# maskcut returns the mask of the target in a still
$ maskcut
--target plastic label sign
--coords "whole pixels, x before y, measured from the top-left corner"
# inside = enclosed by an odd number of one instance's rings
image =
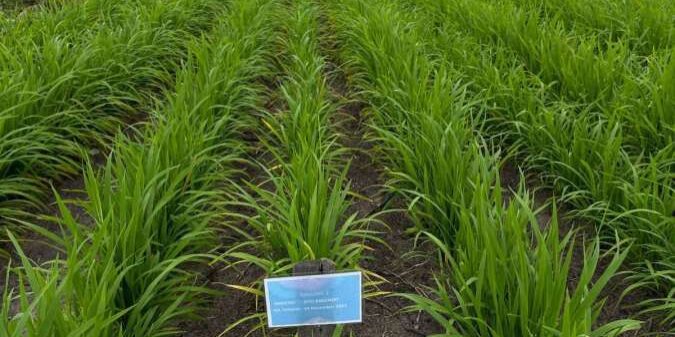
[[[270,328],[315,325],[321,325],[351,323],[357,323],[362,321],[362,277],[361,272],[342,273],[299,276],[264,279],[268,324]]]

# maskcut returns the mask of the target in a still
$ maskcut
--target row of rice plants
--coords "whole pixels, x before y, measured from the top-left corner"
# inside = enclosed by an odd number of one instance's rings
[[[576,32],[596,34],[602,39],[609,41],[623,40],[628,42],[636,53],[645,56],[650,54],[656,49],[662,49],[673,48],[675,41],[675,25],[673,25],[673,17],[675,10],[674,2],[657,0],[639,1],[633,0],[627,1],[605,0],[552,0],[548,1],[526,0],[517,0],[516,3],[538,9],[545,17],[561,19],[565,25],[574,28]]]
[[[624,141],[632,154],[653,153],[672,144],[675,138],[675,116],[672,112],[675,108],[675,61],[671,47],[656,51],[650,57],[639,57],[630,50],[625,40],[612,41],[604,50],[600,48],[597,36],[581,37],[565,30],[554,20],[542,19],[536,10],[520,8],[509,2],[498,2],[450,0],[430,3],[435,6],[467,33],[475,36],[483,42],[511,49],[529,71],[536,73],[547,86],[548,93],[556,93],[571,103],[595,110],[610,124],[618,123],[627,131]]]
[[[98,0],[45,10],[25,20],[2,35],[0,46],[0,223],[6,224],[23,215],[25,210],[42,207],[45,192],[53,181],[79,173],[84,151],[80,145],[99,146],[107,142],[104,135],[112,133],[127,120],[137,119],[151,109],[156,95],[173,84],[175,70],[185,58],[186,43],[212,23],[215,14],[222,12],[223,6],[217,1],[191,1],[179,0],[160,2]],[[91,13],[98,4],[105,15],[110,14],[110,23],[90,24]]]
[[[32,41],[40,43],[57,36],[72,42],[88,38],[107,25],[115,23],[120,15],[124,15],[123,8],[132,4],[146,6],[150,5],[151,1],[131,1],[113,2],[105,0],[93,0],[73,1],[49,0],[25,9],[21,14],[13,16],[5,15],[3,34],[0,38],[3,42],[17,39],[21,42]]]
[[[671,321],[675,316],[675,225],[672,213],[675,209],[675,187],[673,183],[673,168],[675,164],[675,147],[671,144],[649,157],[632,157],[622,145],[626,133],[620,125],[610,123],[588,109],[581,109],[548,94],[547,85],[529,71],[506,47],[483,45],[474,38],[466,36],[462,28],[447,20],[444,13],[455,9],[449,5],[440,11],[437,4],[419,0],[418,4],[427,14],[423,20],[432,19],[440,27],[427,41],[435,40],[435,47],[445,60],[472,81],[472,92],[487,92],[490,107],[488,124],[495,126],[497,135],[506,137],[526,166],[536,172],[543,173],[546,179],[575,209],[573,213],[588,220],[600,230],[612,236],[617,229],[622,238],[634,240],[635,244],[631,252],[637,282],[627,290],[640,286],[648,286],[660,293],[662,297],[646,302],[655,310],[663,310]]]
[[[0,18],[4,17],[6,15],[15,15],[15,13],[20,11],[20,10],[25,7],[29,5],[22,0],[6,0],[0,3]]]
[[[462,77],[425,52],[425,24],[411,12],[390,2],[343,0],[329,10],[341,44],[344,59],[351,65],[352,83],[361,88],[364,96],[371,104],[371,119],[376,141],[380,147],[382,159],[386,160],[391,186],[407,201],[409,212],[421,233],[439,246],[442,271],[436,278],[437,287],[432,298],[404,295],[415,302],[414,308],[428,311],[445,329],[443,336],[576,336],[584,334],[595,336],[614,336],[639,327],[639,323],[631,320],[615,321],[599,327],[593,325],[603,302],[599,293],[615,273],[627,253],[625,244],[615,246],[608,254],[611,260],[604,271],[596,273],[601,254],[597,239],[588,245],[581,275],[575,287],[568,286],[573,243],[572,233],[560,238],[554,205],[552,221],[547,224],[539,223],[529,195],[522,187],[509,203],[502,200],[498,168],[498,154],[489,154],[489,146],[472,130],[477,126],[473,118],[486,108],[483,97],[470,94],[467,85],[458,80]]]
[[[127,137],[123,132],[118,135],[111,155],[100,173],[88,165],[86,176],[87,201],[82,204],[94,221],[93,227],[78,224],[63,203],[59,203],[63,215],[59,220],[64,229],[63,237],[52,236],[66,254],[65,260],[58,259],[42,267],[34,266],[24,255],[22,267],[15,269],[21,282],[16,293],[5,289],[0,320],[0,336],[165,336],[176,332],[175,324],[181,320],[194,317],[210,290],[200,286],[195,266],[211,260],[210,252],[217,246],[216,224],[225,214],[226,192],[233,190],[230,180],[237,171],[234,164],[241,155],[240,130],[252,111],[260,107],[262,90],[256,82],[271,71],[268,67],[275,27],[272,1],[233,0],[225,16],[210,35],[190,44],[188,61],[184,69],[178,72],[176,90],[152,116],[152,123],[136,137]],[[18,315],[9,312],[13,304],[18,306]]]
[[[285,32],[279,43],[284,51],[279,60],[285,74],[279,89],[283,102],[278,110],[263,112],[258,133],[265,151],[269,156],[268,160],[256,163],[264,178],[256,184],[249,183],[241,189],[241,206],[251,211],[239,213],[255,232],[251,235],[241,231],[246,240],[228,253],[229,257],[237,259],[237,263],[252,263],[263,269],[267,275],[287,275],[297,262],[326,258],[333,261],[338,270],[357,269],[368,238],[377,241],[375,233],[367,229],[368,218],[358,218],[356,213],[348,214],[352,196],[346,177],[348,164],[344,160],[348,150],[338,143],[336,104],[331,101],[331,96],[326,80],[326,63],[318,48],[320,37],[316,6],[312,0],[296,0],[283,12]],[[260,319],[259,328],[265,325],[265,314],[260,314],[244,318],[230,328],[250,319]],[[253,287],[236,287],[263,297],[259,283]]]
[[[215,5],[211,2],[183,1],[183,6],[194,6],[192,10],[196,10],[200,6],[205,10],[203,19],[210,19],[200,21],[192,19],[189,15],[182,15],[178,12],[170,12],[160,9],[168,5],[152,0],[127,0],[121,1],[99,0],[83,0],[77,1],[59,0],[42,1],[32,9],[14,18],[6,18],[6,25],[0,38],[3,44],[13,43],[31,47],[29,41],[39,45],[49,45],[51,40],[56,39],[73,43],[85,42],[105,30],[124,28],[126,21],[144,11],[147,16],[151,11],[156,16],[161,16],[165,19],[167,24],[180,26],[187,30],[198,32],[212,25],[212,19],[218,15],[218,11],[206,12],[206,7]]]

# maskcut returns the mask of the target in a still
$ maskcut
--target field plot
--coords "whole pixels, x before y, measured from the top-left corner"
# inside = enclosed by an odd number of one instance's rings
[[[11,1],[0,2],[0,337],[146,337],[297,336],[297,329],[268,329],[263,279],[291,275],[299,262],[329,258],[338,269],[363,272],[364,323],[337,326],[332,336],[594,337],[675,335],[675,4],[664,0],[151,0]]]

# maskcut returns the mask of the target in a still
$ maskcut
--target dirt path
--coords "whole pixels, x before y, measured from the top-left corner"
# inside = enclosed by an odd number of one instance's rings
[[[84,192],[85,184],[83,175],[77,175],[55,184],[54,188],[76,220],[81,224],[89,226],[93,225],[93,220],[79,204],[87,199],[87,194]],[[14,233],[22,249],[28,258],[38,263],[43,263],[54,259],[60,252],[45,238],[39,234],[27,228],[20,228]],[[61,235],[61,230],[57,223],[43,219],[46,217],[57,217],[61,215],[57,203],[56,194],[50,193],[48,197],[45,201],[46,209],[42,210],[32,210],[31,213],[35,217],[29,217],[23,220],[46,229],[55,234]],[[12,254],[12,261],[18,261],[15,248],[9,242],[3,242],[3,248]],[[96,151],[97,155],[93,156],[92,163],[95,168],[102,167],[105,158]],[[2,260],[0,264],[0,274],[4,275],[7,266],[6,261]],[[0,288],[3,287],[4,278],[0,282]]]
[[[389,196],[384,196],[383,187],[386,182],[382,162],[375,157],[374,145],[367,139],[368,128],[367,106],[356,98],[357,94],[349,85],[344,70],[335,57],[338,53],[339,45],[329,37],[334,35],[325,17],[320,17],[323,38],[321,42],[322,50],[327,59],[327,71],[328,84],[333,96],[340,104],[336,117],[342,139],[342,145],[351,149],[351,163],[348,174],[352,190],[364,198],[355,200],[348,214],[358,212],[359,217],[365,217],[383,209],[399,206],[395,198],[385,206],[385,201]],[[378,290],[393,294],[402,293],[425,293],[425,287],[433,285],[434,261],[432,247],[415,247],[414,238],[404,232],[412,226],[404,211],[394,213],[388,213],[378,217],[385,225],[373,224],[371,228],[382,233],[381,237],[389,247],[374,243],[367,244],[374,250],[366,252],[367,256],[362,263],[363,268],[384,278],[388,281],[380,285]],[[410,303],[400,297],[394,296],[382,296],[365,300],[363,323],[349,326],[344,330],[353,332],[355,336],[409,337],[429,335],[442,332],[439,326],[425,313],[403,311]]]
[[[20,228],[14,233],[26,257],[38,265],[42,265],[59,257],[63,257],[64,253],[46,238],[30,229],[26,228]],[[76,176],[59,183],[55,188],[62,199],[67,202],[67,207],[78,222],[85,225],[93,225],[93,220],[77,202],[87,200],[84,191],[84,177]],[[16,289],[19,285],[17,275],[11,272],[7,275],[8,267],[18,267],[21,262],[16,250],[11,243],[4,242],[2,248],[11,254],[9,260],[0,259],[0,294],[6,289]],[[58,217],[60,213],[55,194],[51,194],[46,202],[48,206],[46,210],[34,212],[36,219],[23,219],[61,237],[62,231],[59,225],[51,221],[44,220],[42,216]],[[10,313],[18,313],[20,303],[14,302]],[[30,285],[24,285],[29,289]]]

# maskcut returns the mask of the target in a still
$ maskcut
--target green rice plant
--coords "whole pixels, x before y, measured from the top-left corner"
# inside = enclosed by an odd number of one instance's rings
[[[114,16],[117,21],[111,25],[101,24],[97,29],[85,30],[87,22],[80,20],[76,26],[68,21],[79,14],[86,14],[87,5],[42,13],[40,17],[46,19],[28,28],[20,27],[3,37],[0,46],[0,222],[4,224],[26,215],[24,211],[43,206],[43,198],[49,184],[79,172],[83,153],[80,145],[99,146],[108,142],[105,137],[119,128],[124,121],[137,119],[154,105],[155,97],[173,82],[173,70],[185,56],[185,45],[198,31],[198,27],[207,28],[218,8],[217,2],[173,1],[145,5],[123,2],[112,7],[110,0],[104,8],[127,13]],[[60,35],[49,35],[53,29]],[[103,0],[90,4],[104,4]],[[23,36],[16,35],[23,32],[30,32]]]
[[[483,157],[474,140],[471,129],[471,116],[481,99],[467,96],[466,86],[453,81],[450,72],[434,63],[411,47],[420,40],[413,30],[406,27],[406,18],[393,5],[375,9],[363,4],[352,4],[333,10],[340,21],[336,23],[344,49],[350,51],[345,57],[355,73],[353,81],[373,105],[372,118],[373,137],[386,163],[390,180],[386,185],[407,200],[410,212],[418,231],[427,229],[446,242],[451,243],[455,234],[455,227],[446,225],[457,222],[456,204],[461,204],[469,195],[471,181],[479,173],[475,169],[478,160]],[[383,19],[370,23],[371,17],[363,14],[374,11],[383,12]],[[410,31],[394,39],[391,35],[391,31]]]
[[[86,234],[74,220],[64,202],[59,199],[58,204],[64,215],[63,230],[69,231],[75,240],[58,237],[66,256],[64,260],[58,259],[42,266],[36,266],[26,256],[16,238],[8,231],[8,236],[13,243],[17,255],[21,258],[19,266],[13,271],[18,278],[18,288],[5,287],[2,296],[3,302],[0,311],[0,336],[5,337],[46,336],[123,336],[120,330],[115,328],[118,320],[129,310],[118,310],[115,304],[116,293],[121,290],[125,271],[111,256],[103,258],[97,255],[96,245],[101,243],[101,239],[86,242]],[[92,264],[99,266],[92,269]],[[10,276],[8,270],[7,281]]]
[[[541,79],[531,74],[512,51],[499,45],[494,46],[484,45],[474,38],[465,35],[463,29],[446,19],[445,14],[451,7],[440,8],[438,3],[418,1],[419,8],[432,17],[438,28],[428,36],[438,48],[436,52],[442,54],[448,64],[460,70],[472,83],[471,92],[486,93],[489,113],[484,130],[499,139],[504,139],[528,168],[543,175],[546,181],[562,195],[565,202],[574,206],[570,215],[586,219],[613,240],[614,231],[618,231],[621,238],[635,240],[629,259],[634,265],[636,285],[648,286],[663,296],[650,302],[658,308],[673,304],[674,285],[672,276],[675,235],[672,215],[674,195],[672,168],[673,149],[672,144],[664,146],[648,155],[631,155],[626,147],[625,137],[635,132],[624,131],[624,124],[599,114],[594,108],[560,100]],[[665,79],[664,86],[652,84],[665,94],[671,81]],[[636,115],[636,120],[645,117]],[[671,96],[667,94],[660,99]]]
[[[243,206],[252,209],[253,216],[243,216],[259,236],[246,235],[248,240],[232,250],[231,255],[245,262],[253,262],[264,268],[268,274],[283,273],[288,269],[287,263],[293,264],[301,261],[325,258],[333,260],[339,269],[358,267],[365,239],[377,240],[373,232],[365,228],[370,218],[357,219],[357,214],[347,214],[351,201],[349,185],[346,178],[347,168],[339,169],[347,150],[336,143],[338,136],[334,131],[336,125],[331,119],[337,108],[331,103],[324,75],[326,63],[320,55],[318,46],[319,36],[316,7],[309,1],[298,1],[285,13],[290,18],[287,22],[285,36],[280,42],[288,54],[282,61],[286,77],[280,88],[287,109],[264,114],[260,133],[268,132],[270,137],[261,137],[265,148],[272,156],[271,162],[261,164],[261,169],[268,178],[258,185],[250,184],[242,190]],[[263,257],[257,258],[239,252],[244,248],[253,244],[261,253]]]
[[[675,41],[672,16],[675,12],[675,7],[672,2],[655,0],[643,1],[625,1],[621,2],[610,0],[593,1],[583,0],[558,0],[548,1],[526,0],[516,0],[517,4],[537,9],[545,16],[554,20],[558,18],[568,26],[574,28],[575,32],[595,34],[608,41],[624,40],[630,42],[632,50],[641,55],[646,56],[650,54],[655,50],[672,48]]]
[[[429,2],[435,11],[441,11],[456,28],[475,36],[481,41],[511,49],[528,71],[538,75],[550,87],[547,91],[558,93],[562,99],[593,106],[610,121],[621,123],[626,130],[626,142],[630,153],[653,153],[672,143],[674,134],[672,114],[665,112],[673,109],[669,101],[663,101],[663,95],[670,92],[669,88],[650,84],[660,81],[670,81],[669,74],[660,70],[669,65],[670,50],[656,53],[648,58],[641,58],[631,53],[626,41],[620,40],[610,43],[604,48],[599,48],[597,36],[578,36],[566,31],[558,22],[544,20],[534,11],[521,8],[507,2],[493,2],[449,0],[440,2]],[[656,99],[662,104],[653,104]],[[417,1],[424,4],[428,1]]]
[[[209,252],[214,244],[213,223],[222,211],[218,205],[223,205],[226,190],[219,186],[227,183],[234,173],[231,163],[238,158],[241,145],[235,140],[243,112],[252,110],[259,106],[258,89],[252,82],[268,73],[265,62],[270,51],[274,25],[268,20],[274,7],[268,1],[238,1],[233,3],[230,15],[225,18],[212,40],[195,45],[185,72],[179,73],[176,94],[156,117],[156,125],[145,138],[148,142],[140,144],[122,140],[105,169],[105,175],[87,181],[90,209],[104,237],[120,238],[100,254],[105,256],[113,254],[119,264],[133,266],[125,278],[126,291],[118,295],[119,307],[133,307],[124,326],[127,331],[138,331],[137,335],[149,335],[141,332],[162,313],[160,309],[177,311],[182,317],[189,316],[198,306],[180,307],[166,304],[170,298],[183,303],[193,303],[203,289],[189,286],[192,273],[180,270],[173,278],[162,283],[164,293],[156,293],[145,309],[139,303],[144,290],[155,287],[155,274],[147,271],[163,272],[162,266],[173,261],[200,258],[193,253]]]
[[[474,118],[480,117],[484,98],[475,95],[472,100],[466,85],[439,85],[456,73],[433,61],[439,57],[426,53],[432,48],[424,47],[427,22],[396,4],[381,2],[344,1],[330,11],[346,58],[352,66],[353,78],[373,106],[373,128],[388,163],[393,184],[406,199],[410,215],[416,219],[418,230],[438,245],[444,259],[445,273],[439,276],[437,295],[440,301],[404,294],[417,303],[416,309],[425,310],[446,327],[446,336],[499,336],[578,335],[590,333],[602,303],[599,293],[619,267],[627,252],[622,250],[594,285],[589,281],[596,273],[599,256],[599,240],[594,240],[594,252],[584,263],[582,283],[571,293],[567,287],[569,264],[571,260],[571,234],[560,240],[556,222],[545,230],[540,229],[526,195],[504,207],[498,173],[497,156],[487,154],[489,147],[472,132]],[[639,322],[627,320],[613,322],[596,330],[596,336],[638,329]],[[553,283],[555,290],[551,293],[549,288]]]
[[[266,183],[270,185],[271,191],[258,186],[251,186],[254,194],[245,196],[246,205],[252,208],[256,214],[249,219],[249,223],[262,237],[252,238],[242,246],[236,247],[235,251],[249,245],[256,245],[268,262],[245,260],[245,262],[254,262],[271,274],[286,273],[288,268],[283,268],[287,263],[294,264],[298,262],[323,258],[331,259],[340,269],[356,267],[365,248],[364,239],[374,239],[374,233],[363,228],[370,219],[357,219],[355,214],[345,217],[351,203],[344,173],[338,176],[327,177],[330,173],[316,169],[323,160],[310,157],[308,160],[315,163],[297,163],[303,168],[308,172],[300,176],[278,176],[272,172],[265,172],[271,176]],[[246,257],[247,255],[231,253],[235,257]]]
[[[0,37],[0,44],[7,45],[22,45],[26,47],[31,47],[31,43],[37,46],[47,45],[54,39],[76,43],[84,42],[104,30],[124,28],[125,24],[130,18],[143,12],[151,11],[163,16],[168,20],[176,22],[171,24],[189,23],[188,27],[196,32],[203,30],[211,26],[212,21],[194,21],[190,16],[156,10],[171,4],[159,3],[153,0],[129,0],[121,1],[99,0],[83,0],[79,1],[61,0],[41,0],[34,10],[27,11],[12,19],[11,23]],[[212,6],[214,4],[202,3],[186,0],[181,5]],[[215,12],[207,13],[203,15],[215,15]]]
[[[504,47],[513,49],[530,70],[537,74],[546,82],[556,82],[562,94],[589,102],[608,99],[604,95],[611,95],[613,84],[624,79],[620,75],[631,54],[619,40],[616,45],[609,47],[596,56],[597,42],[591,37],[586,41],[577,36],[573,36],[554,22],[543,21],[533,13],[504,2],[489,3],[480,1],[476,2],[450,0],[444,1],[445,13],[452,14],[467,31],[484,41],[497,44],[502,43]],[[506,20],[505,12],[512,20]],[[479,22],[490,22],[487,26]]]
[[[564,196],[565,202],[574,206],[569,215],[584,218],[597,225],[601,233],[618,231],[621,237],[636,240],[629,260],[638,263],[632,270],[650,279],[651,287],[667,297],[658,301],[672,302],[674,285],[672,275],[675,234],[672,213],[675,188],[672,184],[673,150],[672,145],[647,158],[632,159],[621,147],[621,130],[619,125],[606,123],[590,112],[574,113],[572,108],[559,104],[533,110],[517,119],[521,126],[518,143],[525,152],[525,165],[535,171],[542,172],[545,179]]]
[[[257,163],[265,179],[260,183],[248,183],[240,189],[240,201],[235,204],[247,210],[234,215],[242,217],[254,231],[253,235],[237,228],[246,241],[231,248],[223,257],[235,259],[234,264],[244,263],[253,264],[265,271],[265,275],[288,275],[297,262],[327,258],[334,262],[337,270],[358,269],[367,241],[383,243],[367,225],[375,219],[371,217],[358,218],[356,212],[349,214],[352,196],[347,178],[348,164],[344,159],[349,150],[339,144],[335,118],[337,106],[332,103],[326,80],[326,65],[318,44],[320,38],[317,6],[310,0],[297,0],[282,12],[285,21],[283,37],[279,41],[285,53],[278,59],[284,70],[284,79],[279,90],[284,101],[282,110],[263,112],[259,128],[260,140],[270,157],[270,161]],[[241,318],[220,334],[225,335],[234,328],[247,321],[258,321],[248,334],[261,329],[266,336],[266,316],[261,312]],[[229,285],[234,288],[263,298],[262,278],[249,285]],[[335,335],[340,335],[343,327],[338,327]],[[368,281],[364,286],[368,288],[374,281]]]
[[[527,163],[533,169],[545,173],[548,179],[556,189],[564,193],[566,201],[574,206],[577,211],[572,213],[612,230],[618,230],[622,237],[636,239],[631,259],[637,262],[653,261],[662,266],[660,270],[673,270],[673,260],[675,231],[671,214],[675,195],[675,188],[672,184],[673,146],[667,147],[654,156],[636,163],[630,160],[628,156],[620,147],[621,140],[617,125],[611,126],[597,121],[589,114],[573,116],[565,108],[542,110],[537,116],[528,116],[534,122],[524,129],[523,142],[529,144]],[[665,294],[673,287],[672,279],[664,278]]]
[[[76,223],[66,208],[62,207],[61,223],[68,228],[76,228],[64,239],[54,238],[67,247],[77,247],[68,251],[68,259],[84,256],[89,264],[77,275],[87,275],[90,286],[80,288],[57,275],[49,274],[42,279],[54,279],[65,287],[73,287],[74,294],[44,300],[53,307],[73,307],[75,324],[53,330],[63,336],[89,332],[91,320],[105,327],[99,336],[164,336],[177,333],[174,324],[183,319],[196,317],[196,311],[204,305],[204,296],[213,292],[199,285],[194,265],[204,264],[213,258],[210,254],[215,247],[215,224],[225,212],[226,192],[236,170],[232,164],[241,154],[242,145],[237,139],[247,112],[259,107],[261,89],[253,82],[269,73],[266,62],[272,46],[274,24],[269,19],[275,7],[268,1],[242,1],[233,1],[230,14],[225,16],[211,36],[191,44],[189,61],[177,77],[176,91],[153,117],[153,124],[139,134],[140,142],[121,134],[117,137],[111,156],[99,174],[89,164],[86,176],[87,201],[83,205],[96,224],[90,228]],[[87,289],[95,289],[106,301],[96,306],[98,310],[79,314],[79,310],[90,305]],[[50,328],[51,316],[37,315],[31,318],[31,324],[39,328]],[[23,303],[39,301],[24,291],[18,299]],[[21,316],[9,317],[5,314],[3,325],[12,326]],[[18,325],[12,334],[23,333]]]
[[[584,267],[574,285],[569,284],[574,242],[571,231],[561,238],[558,231],[557,216],[554,205],[551,223],[539,224],[536,215],[537,211],[532,209],[533,200],[521,189],[507,207],[500,204],[502,192],[499,186],[493,189],[489,184],[477,182],[480,192],[474,193],[474,199],[462,210],[455,245],[451,247],[432,236],[442,253],[446,269],[436,279],[437,288],[434,292],[434,300],[417,295],[402,295],[415,303],[410,310],[426,310],[444,327],[445,333],[439,336],[614,336],[640,328],[640,322],[633,320],[617,320],[596,328],[593,324],[603,304],[599,294],[617,271],[629,250],[624,244],[617,245],[605,254],[600,254],[600,245],[596,239],[583,254]],[[611,259],[601,274],[594,277],[601,259]]]

